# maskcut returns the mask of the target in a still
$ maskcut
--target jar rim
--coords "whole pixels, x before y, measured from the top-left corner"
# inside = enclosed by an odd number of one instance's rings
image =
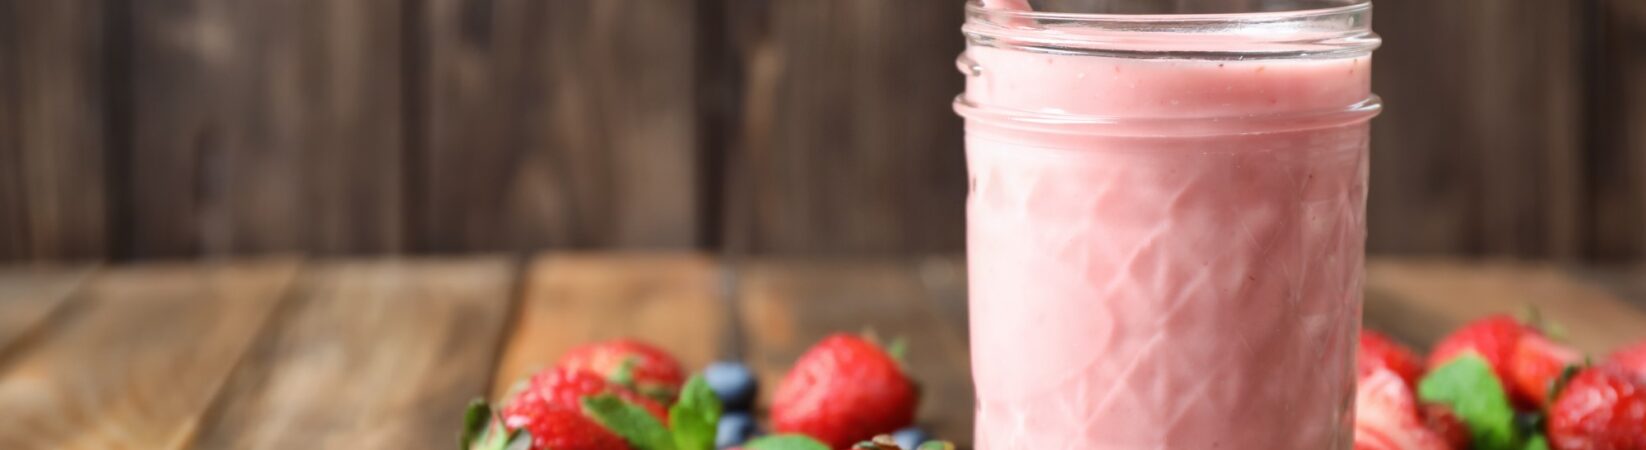
[[[1340,6],[1290,10],[1262,10],[1251,12],[1205,12],[1154,14],[1095,13],[1035,10],[1018,10],[984,6],[981,0],[969,0],[966,5],[967,20],[962,30],[972,45],[1069,54],[1088,54],[1134,58],[1250,59],[1354,57],[1366,54],[1381,45],[1381,40],[1372,30],[1372,4],[1370,0],[1311,0],[1322,4],[1345,3]]]
[[[1216,22],[1290,20],[1361,13],[1371,9],[1372,0],[1317,0],[1324,2],[1338,3],[1340,5],[1281,10],[1266,10],[1234,12],[1188,13],[1092,13],[1009,9],[988,7],[983,4],[983,0],[967,0],[965,7],[969,15],[985,15],[1005,20],[1075,22],[1132,22],[1137,23],[1160,22]]]

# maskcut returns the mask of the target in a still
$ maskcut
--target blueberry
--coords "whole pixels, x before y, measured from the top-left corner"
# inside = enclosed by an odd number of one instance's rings
[[[708,366],[705,370],[704,375],[706,383],[721,401],[726,411],[748,411],[753,405],[758,389],[758,380],[750,369],[741,363],[733,362],[717,362]]]
[[[725,449],[740,445],[759,434],[757,426],[752,416],[743,412],[728,412],[721,416],[717,425],[715,444],[717,449]]]
[[[911,426],[895,431],[892,435],[893,439],[901,449],[916,449],[920,444],[930,440],[929,435],[923,430],[916,426]]]

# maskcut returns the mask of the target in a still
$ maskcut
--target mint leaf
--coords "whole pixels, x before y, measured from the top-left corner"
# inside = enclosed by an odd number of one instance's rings
[[[774,435],[758,438],[750,441],[743,446],[747,450],[831,450],[827,445],[807,436],[795,434],[788,434],[784,435]]]
[[[611,431],[622,437],[639,450],[676,450],[669,430],[644,408],[627,402],[611,394],[583,398],[582,404],[584,412]]]
[[[631,356],[622,360],[616,370],[609,376],[608,380],[614,384],[626,387],[633,387],[635,382],[634,375],[635,366],[638,364],[637,358]]]
[[[722,412],[722,405],[701,375],[693,375],[682,388],[678,402],[670,408],[669,415],[672,431],[673,441],[677,450],[713,450],[717,431],[717,423]]]
[[[1493,373],[1487,361],[1477,355],[1469,354],[1455,359],[1426,375],[1419,384],[1418,397],[1425,402],[1445,404],[1466,424],[1472,435],[1475,448],[1479,450],[1522,450],[1522,437],[1515,426],[1515,412],[1509,401],[1502,384]]]
[[[1545,436],[1541,434],[1536,434],[1531,437],[1524,448],[1526,450],[1549,450],[1550,448]]]

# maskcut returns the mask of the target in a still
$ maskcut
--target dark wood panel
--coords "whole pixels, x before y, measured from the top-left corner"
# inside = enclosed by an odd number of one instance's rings
[[[260,342],[249,352],[215,402],[191,449],[311,449],[330,448],[449,449],[468,400],[485,396],[509,308],[515,269],[505,258],[479,258],[465,260],[434,260],[339,262],[313,266],[296,286],[297,293]]]
[[[131,209],[130,255],[141,257],[304,250],[327,253],[393,252],[403,248],[401,48],[401,0],[327,1],[159,0],[132,2],[130,185],[123,188]]]
[[[965,179],[960,122],[949,106],[963,85],[952,61],[961,50],[961,8],[958,2],[853,0],[840,1],[776,0],[732,3],[734,18],[759,22],[739,29],[758,30],[737,38],[747,40],[735,50],[743,52],[742,120],[727,172],[736,181],[727,197],[729,244],[762,253],[871,253],[952,250],[962,246]]]
[[[99,259],[107,253],[104,174],[105,110],[104,32],[105,4],[97,0],[66,0],[56,1],[0,0],[0,260],[37,259]]]
[[[1646,255],[1646,5],[1636,0],[1601,0],[1594,59],[1597,85],[1592,91],[1596,103],[1591,111],[1594,152],[1589,161],[1594,215],[1590,244],[1594,257],[1604,260],[1639,260]]]
[[[20,450],[132,448],[174,450],[186,444],[214,396],[260,331],[296,273],[297,264],[291,261],[243,261],[225,264],[144,266],[104,271],[90,279],[74,301],[78,304],[74,315],[41,336],[39,343],[7,360],[4,372],[0,372],[0,410],[6,411],[6,420],[0,421],[0,448]]]
[[[694,5],[689,2],[656,2],[633,0],[426,0],[421,83],[423,159],[420,163],[422,248],[435,251],[500,250],[552,247],[690,247],[696,242],[698,215],[694,65]]]
[[[1371,180],[1369,251],[1385,253],[1450,253],[1574,257],[1581,252],[1579,234],[1587,213],[1583,206],[1582,139],[1584,15],[1582,2],[1490,1],[1434,2],[1406,0],[1381,0],[1376,3],[1376,28],[1384,38],[1384,45],[1376,54],[1374,90],[1386,99],[1386,112],[1374,122]]]

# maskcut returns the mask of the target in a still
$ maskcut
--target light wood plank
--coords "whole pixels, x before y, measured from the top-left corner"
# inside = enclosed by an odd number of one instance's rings
[[[266,321],[296,272],[296,262],[271,260],[190,266],[152,265],[105,271],[87,282],[76,303],[74,314],[35,345],[10,362],[0,374],[0,411],[5,411],[6,420],[0,420],[0,448],[11,450],[44,449],[176,449],[188,441],[209,402]]]
[[[912,377],[921,384],[923,397],[918,420],[937,436],[969,447],[973,411],[969,361],[964,328],[955,327],[929,298],[933,292],[923,285],[913,262],[902,260],[844,260],[822,261],[769,260],[748,264],[741,282],[741,320],[747,336],[751,364],[762,378],[762,401],[769,404],[771,393],[797,358],[815,342],[832,333],[873,330],[884,339],[902,336],[909,341],[907,365]]]
[[[41,324],[52,312],[57,310],[93,269],[89,267],[17,267],[0,269],[0,358],[8,354],[19,339],[39,328]]]
[[[1493,262],[1470,263],[1445,260],[1374,260],[1368,264],[1366,322],[1368,327],[1387,331],[1411,343],[1428,346],[1465,322],[1493,313],[1519,313],[1529,306],[1535,307],[1548,319],[1562,327],[1570,343],[1585,352],[1601,355],[1623,344],[1646,338],[1646,312],[1623,301],[1604,289],[1573,277],[1557,266],[1539,263]]]
[[[513,266],[506,258],[330,263],[304,274],[297,295],[280,316],[270,334],[255,347],[228,385],[202,431],[196,449],[449,449],[467,400],[485,395],[512,294]]]
[[[688,370],[699,370],[719,355],[718,344],[729,326],[720,295],[718,267],[709,257],[693,254],[549,254],[538,259],[528,271],[522,305],[493,386],[493,393],[500,396],[516,381],[555,362],[570,347],[595,341],[620,337],[634,337],[659,346],[676,356]]]

